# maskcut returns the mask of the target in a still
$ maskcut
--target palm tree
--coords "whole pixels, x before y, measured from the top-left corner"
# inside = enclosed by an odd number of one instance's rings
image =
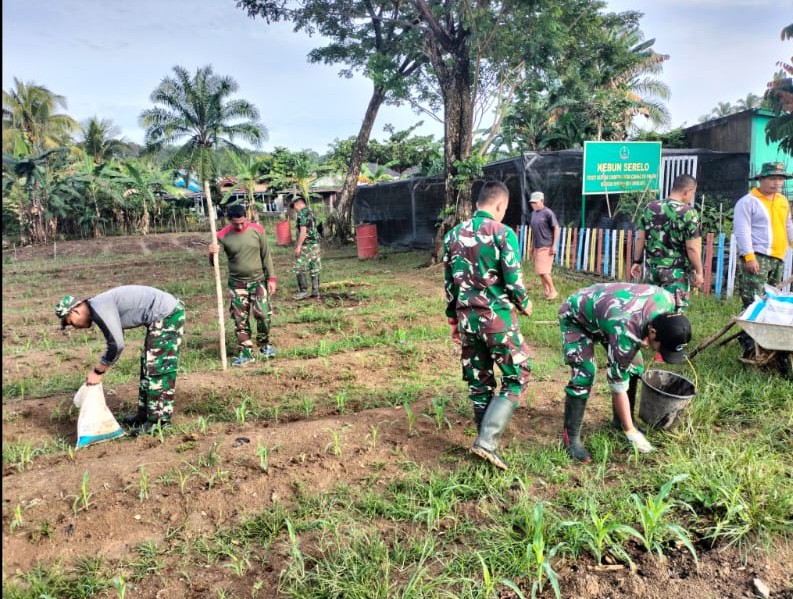
[[[76,145],[92,158],[95,164],[99,164],[111,158],[120,158],[133,152],[133,146],[126,139],[120,136],[120,130],[108,120],[93,117],[81,126],[82,140]]]
[[[37,153],[56,147],[66,145],[71,141],[70,135],[80,127],[76,121],[67,115],[56,112],[58,108],[66,108],[66,100],[63,96],[53,93],[47,88],[31,82],[26,83],[14,78],[14,90],[3,90],[2,101],[3,151],[7,153],[13,152],[13,139],[18,136],[23,137],[30,146],[32,152]]]
[[[210,65],[197,69],[193,76],[182,66],[174,66],[174,77],[165,77],[150,96],[153,103],[161,105],[141,112],[140,121],[145,130],[145,143],[148,151],[159,151],[167,144],[179,143],[186,139],[169,160],[166,166],[184,169],[188,172],[196,172],[202,181],[207,204],[213,243],[217,241],[214,208],[211,201],[210,184],[218,172],[214,150],[225,147],[237,152],[241,150],[233,141],[239,138],[257,147],[266,139],[266,129],[258,122],[259,113],[253,104],[245,100],[228,98],[238,90],[238,85],[232,77],[216,75]],[[223,292],[220,281],[219,260],[214,260],[220,334],[220,348],[222,367],[226,370],[225,333],[225,318],[223,304]]]
[[[241,189],[245,189],[247,198],[247,216],[249,220],[258,221],[258,215],[255,204],[255,186],[264,178],[262,174],[268,163],[267,160],[260,159],[250,154],[242,155],[232,152],[228,152],[228,156],[234,165],[236,182],[227,192],[222,199],[222,203],[226,203],[233,194]]]

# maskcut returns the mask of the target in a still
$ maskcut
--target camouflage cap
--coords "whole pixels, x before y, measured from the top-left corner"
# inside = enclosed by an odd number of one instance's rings
[[[660,352],[664,362],[671,364],[681,363],[686,357],[688,344],[691,339],[692,331],[690,322],[686,316],[680,312],[661,314],[652,320],[651,326],[656,330],[656,340],[661,343]]]
[[[787,174],[785,171],[785,165],[781,162],[768,162],[763,164],[759,173],[755,176],[750,178],[750,180],[756,180],[762,178],[773,176],[781,176],[787,179],[793,178],[793,175]]]
[[[54,312],[61,321],[61,329],[65,329],[66,325],[65,319],[73,309],[85,300],[77,300],[74,296],[66,295],[56,304]]]

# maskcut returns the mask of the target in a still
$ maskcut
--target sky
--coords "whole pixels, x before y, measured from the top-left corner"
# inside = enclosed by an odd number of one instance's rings
[[[191,71],[210,64],[216,74],[231,76],[240,86],[235,96],[255,104],[270,137],[261,148],[266,151],[282,145],[292,150],[311,149],[323,155],[334,141],[356,135],[371,93],[371,84],[363,77],[340,78],[338,66],[308,63],[306,56],[322,40],[293,32],[288,24],[269,25],[259,19],[252,19],[231,0],[2,0],[3,51],[2,90],[14,89],[14,79],[43,86],[67,99],[66,113],[81,123],[93,117],[110,120],[130,142],[143,143],[144,132],[137,122],[141,111],[154,106],[148,97],[177,64]],[[646,39],[656,38],[655,51],[670,55],[659,78],[672,89],[668,103],[673,127],[694,125],[720,102],[734,102],[751,92],[761,96],[779,61],[791,62],[793,42],[780,40],[780,32],[793,18],[793,0],[608,0],[609,11],[639,10],[645,14],[640,23]],[[382,127],[389,123],[401,130],[423,121],[416,133],[442,137],[442,124],[405,107],[382,107],[371,136],[381,141],[388,138]]]

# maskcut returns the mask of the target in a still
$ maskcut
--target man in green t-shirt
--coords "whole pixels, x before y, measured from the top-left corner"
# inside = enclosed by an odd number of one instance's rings
[[[250,323],[251,312],[257,323],[256,340],[259,346],[259,355],[264,358],[273,358],[276,353],[275,349],[270,343],[270,332],[271,312],[269,297],[276,292],[276,279],[271,256],[263,228],[259,224],[248,222],[245,215],[245,209],[240,203],[228,207],[227,215],[231,222],[217,233],[218,244],[210,243],[209,249],[211,265],[222,246],[228,260],[230,312],[235,325],[235,331],[239,347],[239,356],[232,361],[232,366],[242,366],[254,362],[256,358]]]

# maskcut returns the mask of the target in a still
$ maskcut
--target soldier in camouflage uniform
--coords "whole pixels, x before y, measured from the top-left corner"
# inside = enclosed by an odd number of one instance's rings
[[[128,285],[115,288],[89,299],[78,300],[72,296],[64,296],[54,310],[60,319],[62,329],[69,325],[79,329],[86,329],[95,323],[105,336],[107,347],[98,364],[86,377],[86,384],[93,385],[101,383],[104,375],[111,366],[117,362],[124,348],[123,330],[143,326],[147,328],[140,364],[140,378],[137,413],[124,417],[124,423],[135,428],[133,433],[148,432],[159,422],[163,427],[171,423],[174,407],[174,396],[180,347],[184,333],[185,315],[183,303],[169,293],[150,287],[134,285]]]
[[[298,236],[295,249],[295,260],[293,271],[296,275],[298,289],[298,293],[294,295],[294,299],[319,298],[320,273],[321,269],[320,244],[320,237],[316,217],[306,204],[305,200],[297,195],[291,202],[292,209],[296,210],[296,227]],[[306,275],[307,271],[311,279],[311,294],[308,293]]]
[[[478,435],[471,451],[502,470],[508,466],[497,452],[498,443],[525,390],[530,375],[530,357],[516,318],[516,310],[528,316],[531,312],[531,304],[523,283],[517,237],[511,229],[501,224],[508,205],[509,193],[504,183],[493,181],[484,184],[477,199],[477,210],[471,219],[452,229],[444,238],[444,273],[447,304],[446,312],[453,340],[461,344],[461,359],[463,379],[468,383]],[[501,390],[497,395],[494,363],[502,373]]]
[[[692,204],[697,188],[696,180],[689,175],[681,175],[675,178],[669,197],[665,200],[649,202],[637,224],[638,233],[630,275],[636,280],[641,279],[643,256],[646,250],[649,283],[663,288],[680,299],[679,303],[686,308],[689,298],[691,269],[693,269],[693,286],[700,289],[705,281],[701,255],[701,229],[698,215]]]
[[[691,336],[691,328],[688,319],[676,309],[675,300],[671,294],[656,286],[623,283],[595,284],[578,291],[569,297],[558,311],[561,330],[564,362],[572,367],[572,375],[565,389],[563,443],[571,457],[587,463],[592,460],[579,438],[585,409],[595,377],[595,342],[605,346],[608,361],[606,377],[612,393],[613,410],[629,442],[644,454],[654,449],[632,422],[637,382],[644,369],[639,347],[645,345],[659,352],[666,363],[678,363],[685,359],[685,351]]]
[[[234,322],[239,354],[232,362],[232,366],[239,367],[255,362],[256,358],[250,321],[251,312],[256,322],[256,340],[259,346],[259,356],[266,359],[275,357],[276,351],[270,341],[270,329],[271,319],[270,296],[276,293],[277,285],[271,256],[264,229],[258,224],[247,221],[245,208],[238,203],[227,208],[227,215],[231,222],[217,233],[218,243],[209,244],[209,258],[212,265],[221,245],[227,257],[229,274],[228,284],[230,304],[230,314]]]

